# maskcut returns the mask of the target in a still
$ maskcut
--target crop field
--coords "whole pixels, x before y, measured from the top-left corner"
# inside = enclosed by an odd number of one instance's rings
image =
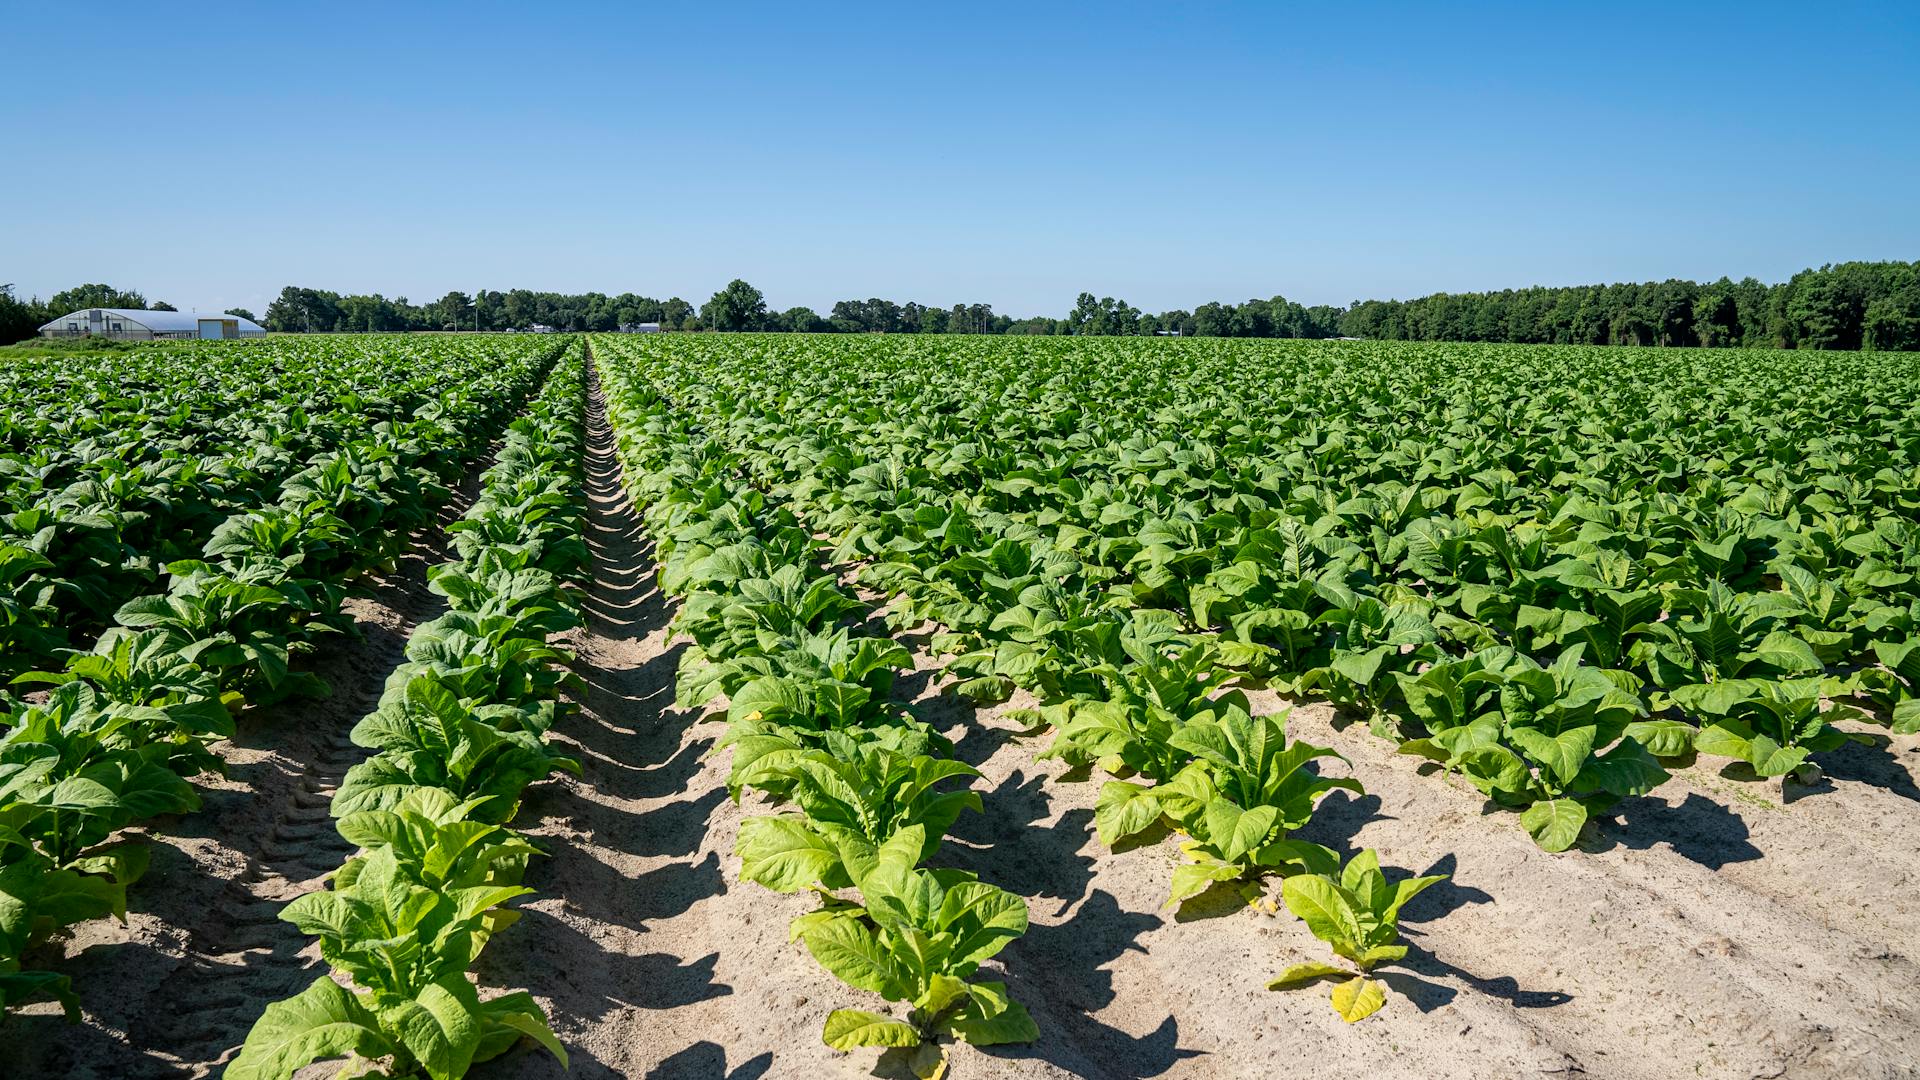
[[[307,336],[0,363],[0,678],[0,1076],[307,1077],[923,1077],[1919,1077],[1920,741],[1920,354],[1097,338],[679,334],[570,336]]]

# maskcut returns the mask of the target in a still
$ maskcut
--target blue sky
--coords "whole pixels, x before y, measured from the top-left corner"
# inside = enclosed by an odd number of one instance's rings
[[[10,41],[0,75],[0,280],[37,295],[99,279],[188,307],[262,307],[284,283],[429,300],[451,289],[523,287],[704,298],[732,277],[747,277],[779,308],[873,295],[932,303],[987,302],[1010,314],[1063,313],[1082,289],[1154,310],[1276,294],[1311,303],[1525,285],[1752,275],[1770,281],[1830,260],[1920,257],[1920,3],[1850,4],[796,4],[86,5],[0,3]]]

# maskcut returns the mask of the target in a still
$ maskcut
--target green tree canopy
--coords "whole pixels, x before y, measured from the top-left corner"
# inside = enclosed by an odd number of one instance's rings
[[[149,309],[149,303],[146,297],[136,290],[121,290],[103,283],[81,285],[56,293],[50,299],[47,306],[54,311],[54,316],[73,311],[90,308],[112,308]],[[170,305],[153,310],[173,310]]]
[[[758,329],[766,322],[767,306],[763,294],[744,280],[735,279],[714,295],[701,309],[701,321],[707,328],[722,331],[742,331]]]

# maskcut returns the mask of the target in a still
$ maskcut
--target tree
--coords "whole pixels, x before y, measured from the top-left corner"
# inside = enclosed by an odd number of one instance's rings
[[[55,294],[48,302],[48,307],[55,310],[55,315],[91,308],[114,308],[145,309],[149,305],[146,299],[139,291],[131,290],[122,291],[105,284],[84,284]]]
[[[52,312],[36,300],[22,301],[16,296],[13,284],[0,285],[0,344],[8,344],[35,336],[40,326],[67,311]]]
[[[172,312],[176,312],[178,309],[172,305],[164,301],[155,300],[149,302],[148,310]]]
[[[726,332],[750,331],[759,328],[767,317],[767,306],[763,294],[744,280],[735,279],[714,295],[701,309],[701,320],[708,329]]]
[[[678,297],[672,297],[663,303],[661,314],[662,329],[679,330],[694,330],[698,328],[693,307],[689,302]]]
[[[1198,336],[1227,336],[1231,310],[1218,302],[1209,302],[1196,308],[1192,315],[1193,333]]]
[[[1876,298],[1868,304],[1863,317],[1862,348],[1885,351],[1901,350],[1920,351],[1920,262],[1911,267],[1897,267],[1886,275],[1890,288],[1888,294]]]
[[[456,290],[448,293],[430,306],[435,329],[446,330],[471,329],[474,324],[474,308],[467,294]]]
[[[227,313],[252,322],[258,322],[258,320],[250,310],[238,307],[228,309]]]
[[[1726,347],[1739,344],[1742,336],[1738,306],[1731,281],[1724,277],[1700,292],[1694,302],[1692,311],[1695,337],[1700,345],[1707,347]]]
[[[777,329],[797,333],[817,333],[828,332],[833,329],[832,324],[808,307],[794,307],[776,317],[774,321]]]
[[[338,328],[341,315],[341,297],[334,293],[288,285],[266,310],[266,328],[279,332],[329,332]]]

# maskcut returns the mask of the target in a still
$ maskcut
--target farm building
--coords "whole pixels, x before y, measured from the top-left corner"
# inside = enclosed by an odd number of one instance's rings
[[[265,337],[265,329],[250,320],[222,312],[211,313],[102,308],[93,308],[75,311],[44,324],[38,331],[45,338],[100,336],[121,340],[190,339],[224,339]]]

